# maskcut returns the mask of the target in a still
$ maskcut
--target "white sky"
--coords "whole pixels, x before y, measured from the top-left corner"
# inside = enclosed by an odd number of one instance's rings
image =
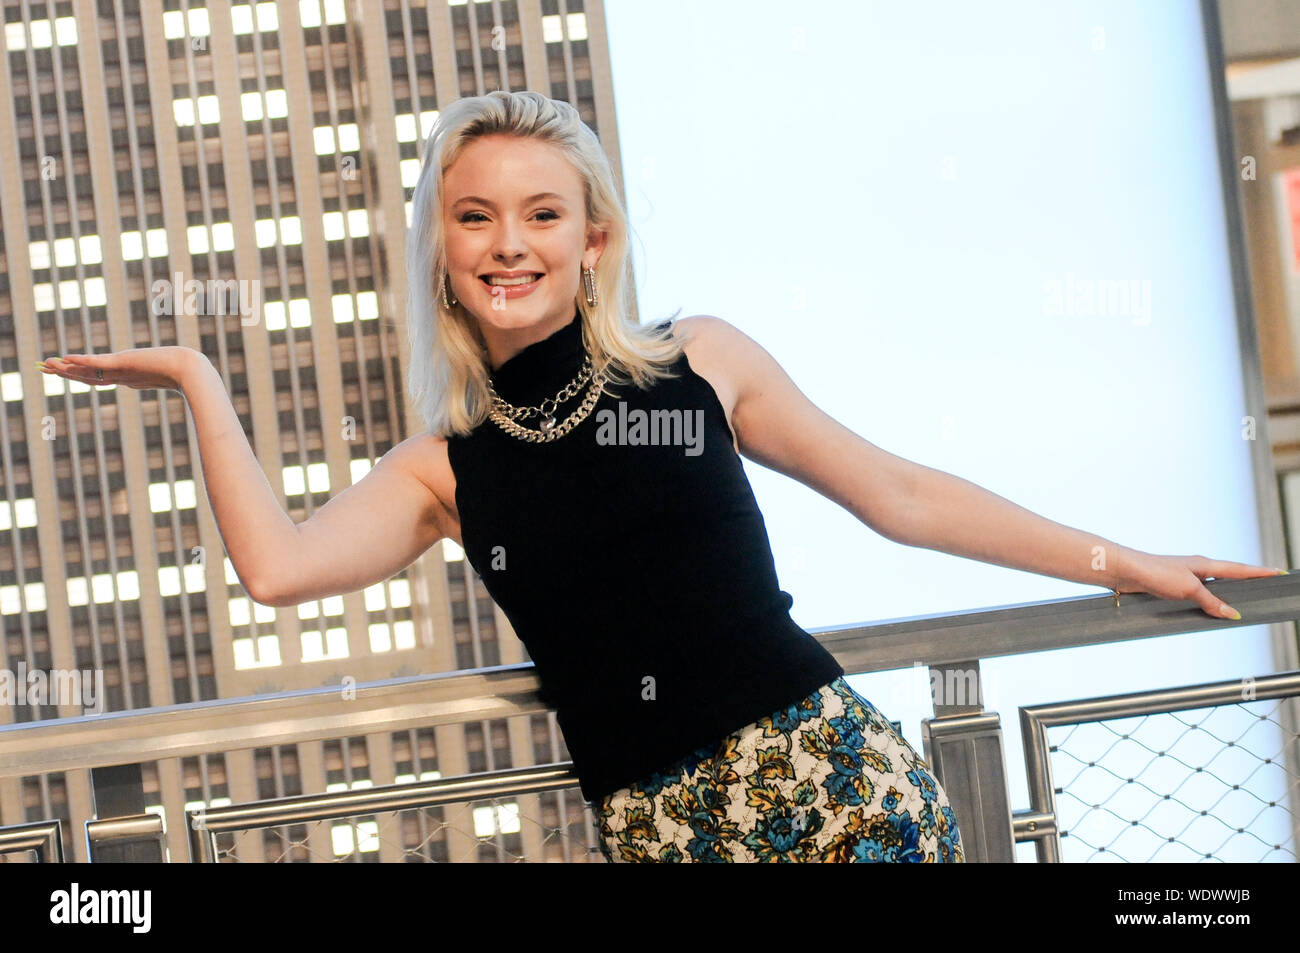
[[[965,478],[1051,519],[1149,552],[1191,554],[1256,563],[1260,558],[1238,350],[1207,73],[1197,3],[828,3],[809,5],[753,0],[606,0],[618,121],[643,322],[675,312],[717,314],[769,349],[808,397],[855,432],[892,453]],[[745,461],[769,530],[782,588],[794,594],[794,619],[808,628],[1102,593],[1101,589],[889,542],[828,500],[788,478]],[[1028,806],[1016,706],[1272,672],[1266,626],[983,662],[987,702],[1002,713],[1013,805]],[[852,679],[855,687],[896,720],[918,752],[929,698],[918,675],[885,673]],[[1120,281],[1137,294],[1108,313],[1058,313],[1051,288]],[[1216,849],[1226,838],[1221,825],[1183,836]],[[1144,861],[1158,844],[1133,842],[1125,857]],[[1257,859],[1264,849],[1239,837],[1240,859]],[[1274,739],[1252,736],[1256,753],[1275,754]]]

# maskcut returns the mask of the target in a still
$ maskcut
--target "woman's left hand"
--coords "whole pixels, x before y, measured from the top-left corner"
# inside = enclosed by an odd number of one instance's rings
[[[1202,556],[1165,556],[1129,550],[1121,561],[1118,585],[1114,587],[1120,592],[1145,592],[1170,600],[1193,600],[1209,615],[1216,618],[1240,619],[1240,614],[1208,590],[1202,582],[1206,579],[1243,579],[1277,575],[1286,571],[1236,562],[1208,559]]]

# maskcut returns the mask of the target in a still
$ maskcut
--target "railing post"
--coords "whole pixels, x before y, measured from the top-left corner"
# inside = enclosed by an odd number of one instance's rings
[[[950,801],[956,815],[964,857],[967,862],[1016,862],[1012,814],[999,713],[984,710],[978,659],[955,663],[930,666],[929,670],[935,717],[922,720],[922,736],[925,757]]]
[[[145,814],[145,805],[141,767],[139,763],[93,768],[91,772],[94,806],[96,819],[112,819]],[[164,860],[160,843],[151,839],[129,843],[88,844],[88,852],[93,849],[92,862],[160,863]]]

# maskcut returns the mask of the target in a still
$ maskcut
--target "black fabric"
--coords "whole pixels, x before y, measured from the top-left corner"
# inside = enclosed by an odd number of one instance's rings
[[[468,436],[447,439],[463,541],[468,560],[523,641],[561,728],[586,800],[592,801],[654,773],[703,746],[800,700],[845,672],[835,658],[789,616],[793,597],[780,589],[764,523],[719,401],[709,382],[694,372],[684,354],[674,367],[678,374],[643,391],[631,384],[608,386],[586,419],[566,435],[548,443],[530,443],[508,435],[489,419]],[[492,374],[495,388],[510,403],[533,405],[555,394],[575,375],[583,360],[581,317],[577,313],[569,325],[519,351]],[[678,411],[703,427],[668,433],[677,443],[637,444],[650,435],[631,426],[638,411]],[[586,386],[556,410],[560,422],[582,402]],[[625,442],[603,443],[597,437],[615,435],[622,414]]]

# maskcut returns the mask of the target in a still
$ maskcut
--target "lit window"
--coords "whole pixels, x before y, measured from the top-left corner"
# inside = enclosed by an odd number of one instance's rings
[[[121,232],[122,253],[124,260],[131,261],[141,260],[143,256],[143,244],[141,234],[137,231]]]
[[[100,240],[97,235],[89,235],[80,237],[80,256],[83,264],[102,264],[102,253]]]
[[[299,7],[299,12],[301,24],[304,28],[317,27],[321,26],[321,12],[318,0],[300,0]]]
[[[15,501],[15,511],[17,519],[17,525],[21,528],[32,527],[37,525],[37,518],[35,502],[34,498],[24,498]]]
[[[303,297],[289,301],[289,313],[291,325],[296,328],[309,327],[311,323],[311,316],[309,302]],[[320,464],[323,468],[326,464]]]
[[[188,98],[178,99],[173,101],[173,110],[175,121],[178,126],[193,126],[195,123],[195,113],[193,100]]]
[[[77,260],[74,240],[70,237],[55,239],[54,246],[54,260],[59,267],[75,267]]]
[[[454,562],[459,561],[464,558],[464,551],[455,541],[449,538],[443,538],[442,542],[444,558],[445,562]]]
[[[205,574],[204,567],[200,564],[187,562],[182,570],[186,591],[191,593],[205,591]]]
[[[155,513],[168,511],[172,508],[171,497],[171,486],[167,483],[155,483],[149,485],[148,491],[150,500],[151,511]]]
[[[342,24],[347,22],[346,12],[344,0],[324,0],[325,22],[328,24]]]
[[[279,222],[281,241],[284,245],[298,245],[302,244],[301,221],[298,216],[284,216]]]
[[[166,39],[179,39],[185,37],[185,31],[184,14],[180,11],[167,11],[163,13],[164,35]]]
[[[234,246],[233,233],[233,225],[229,222],[216,223],[212,226],[213,242],[213,246],[216,251],[228,251],[233,250]]]
[[[353,209],[348,212],[348,232],[354,238],[365,237],[369,235],[368,218],[368,211],[364,208]]]
[[[341,212],[337,211],[325,212],[322,217],[325,236],[326,240],[339,240],[346,237],[343,225],[343,217]]]
[[[69,606],[83,606],[88,604],[89,596],[87,581],[84,577],[69,577],[66,582],[68,600]]]
[[[131,600],[140,598],[138,575],[134,570],[118,572],[117,580],[118,594],[120,600]]]
[[[29,259],[32,270],[49,268],[51,264],[49,245],[46,241],[29,242]]]
[[[414,142],[418,138],[416,129],[415,118],[414,114],[402,114],[395,117],[396,133],[399,142]]]
[[[405,212],[406,224],[408,228],[411,226],[413,215],[413,202],[409,200],[405,202]]]
[[[159,591],[161,596],[166,597],[180,594],[180,572],[176,566],[161,566],[158,571],[159,579]]]
[[[26,37],[23,24],[20,22],[11,22],[6,24],[5,29],[6,48],[10,51],[16,51],[26,49]]]
[[[19,614],[22,609],[22,605],[17,585],[11,586],[0,586],[0,614],[7,615]],[[10,49],[14,48],[11,44]]]
[[[231,560],[227,556],[223,561],[225,569],[225,580],[228,585],[235,585],[239,584],[239,578]]]
[[[330,155],[335,152],[333,127],[329,126],[316,126],[313,131],[315,148],[316,155]]]
[[[233,639],[232,644],[236,669],[262,668],[281,665],[278,637],[272,634],[259,636],[256,640],[246,637]],[[257,653],[253,651],[256,643]]]
[[[246,4],[240,4],[231,6],[232,31],[235,36],[251,34],[254,30],[252,8]]]
[[[277,331],[284,330],[286,326],[286,309],[283,302],[270,301],[263,304],[263,314],[266,330],[271,331]]]
[[[403,620],[395,623],[393,627],[397,649],[402,650],[414,648],[415,644],[414,624],[413,620]]]
[[[520,829],[518,803],[512,802],[506,804],[482,806],[474,809],[473,816],[476,837],[490,837],[497,833],[517,833]]]
[[[78,308],[81,304],[81,289],[79,283],[74,279],[58,282],[58,298],[60,306],[65,309]]]
[[[77,34],[75,17],[60,17],[55,20],[55,37],[58,45],[75,45],[77,41]]]
[[[420,160],[415,158],[408,158],[401,161],[399,165],[400,169],[401,183],[403,187],[413,187],[417,184],[421,168]]]
[[[167,234],[164,228],[150,229],[147,233],[147,245],[150,258],[166,257],[168,253],[168,249]]]
[[[427,138],[433,126],[437,119],[439,114],[439,110],[426,110],[420,114],[422,133],[423,137]]]
[[[200,96],[198,102],[198,111],[199,121],[204,124],[210,124],[217,123],[220,119],[220,115],[218,97],[214,95]]]
[[[261,32],[278,30],[278,20],[275,2],[260,2],[256,6],[258,28]]]
[[[305,630],[301,634],[302,661],[307,662],[348,657],[346,631],[342,626],[326,630],[324,644],[322,640],[322,633],[318,630]]]
[[[44,582],[33,582],[25,585],[24,588],[28,611],[33,612],[45,611],[47,607]]]
[[[190,479],[177,480],[174,486],[174,492],[177,509],[196,508],[196,493],[194,481]]]
[[[264,248],[274,246],[277,240],[275,220],[269,219],[260,219],[255,222],[255,232],[257,244],[259,248]]]
[[[106,303],[106,287],[103,277],[92,277],[86,279],[84,284],[86,305],[90,307],[103,307]]]
[[[194,37],[210,35],[210,25],[207,8],[195,6],[188,10],[189,34]]]
[[[390,636],[390,627],[384,623],[374,623],[369,626],[370,648],[372,652],[386,652],[392,650],[392,644]]]
[[[30,24],[30,42],[33,49],[48,48],[52,45],[52,34],[49,20],[33,20]]]
[[[355,823],[334,823],[331,828],[331,841],[335,856],[345,856],[355,853],[374,852],[379,850],[378,823],[374,821],[363,821]]]
[[[340,152],[354,152],[359,151],[360,147],[358,127],[355,123],[346,123],[339,126],[337,132]]]
[[[389,590],[391,597],[391,605],[395,608],[409,607],[411,603],[409,582],[407,579],[400,578],[389,581]]]
[[[16,372],[0,373],[0,398],[7,402],[12,401],[22,400],[22,392],[21,375]],[[0,501],[0,532],[12,528],[7,524],[9,511],[7,502]]]
[[[114,601],[114,588],[112,584],[112,575],[106,574],[96,574],[91,577],[91,590],[93,599],[97,603],[108,603]]]
[[[302,466],[292,465],[283,468],[282,477],[285,492],[287,496],[296,496],[305,493],[306,488],[304,480]]]
[[[357,294],[357,307],[358,315],[361,320],[373,320],[378,317],[377,296],[374,291],[364,291]]]
[[[266,114],[270,119],[287,117],[287,97],[285,89],[271,89],[266,92]],[[263,4],[263,6],[273,6],[273,4]]]
[[[241,107],[243,119],[247,121],[259,120],[263,118],[263,103],[260,93],[253,91],[242,93],[241,98]]]
[[[342,596],[337,595],[328,597],[323,600],[323,611],[325,616],[339,616],[343,614],[344,610],[344,601]]]
[[[356,458],[350,461],[350,473],[353,484],[358,482],[366,476],[372,468],[372,462],[367,458]]]
[[[207,230],[205,226],[201,225],[196,225],[187,227],[187,235],[190,254],[206,254],[209,250],[209,246]]]
[[[241,626],[248,625],[251,620],[249,599],[242,597],[228,599],[228,612],[230,624],[234,626]]]
[[[353,300],[351,296],[347,294],[336,294],[332,296],[333,312],[335,323],[347,323],[352,321],[354,316]]]
[[[307,465],[309,489],[314,493],[328,492],[330,488],[328,469],[328,464],[321,462]]]

